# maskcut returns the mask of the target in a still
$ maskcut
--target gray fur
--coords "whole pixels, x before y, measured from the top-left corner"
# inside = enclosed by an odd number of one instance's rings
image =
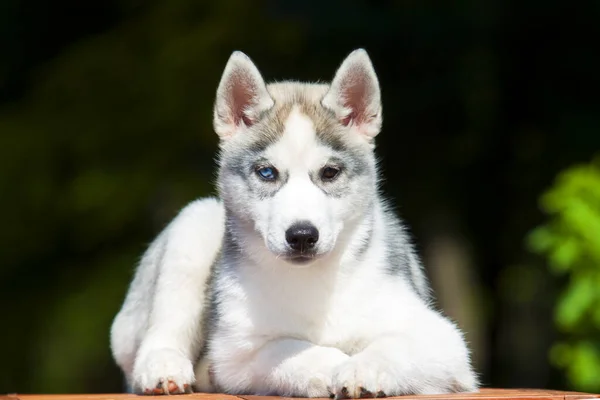
[[[413,245],[410,241],[410,237],[406,230],[406,228],[398,216],[385,205],[386,226],[388,233],[386,236],[387,260],[387,265],[386,272],[391,276],[403,276],[406,280],[410,282],[413,289],[424,301],[431,301],[431,296],[430,289],[422,270],[422,266]]]

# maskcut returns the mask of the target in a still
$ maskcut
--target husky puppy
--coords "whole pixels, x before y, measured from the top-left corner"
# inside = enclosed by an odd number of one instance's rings
[[[122,307],[111,329],[111,351],[135,393],[170,394],[193,391],[285,396],[350,398],[477,391],[478,383],[470,361],[470,354],[459,328],[432,306],[428,284],[418,257],[401,222],[380,198],[374,140],[383,125],[379,81],[365,49],[354,50],[342,63],[330,84],[285,82],[266,84],[254,63],[240,51],[232,53],[218,87],[214,109],[214,128],[220,139],[218,179],[219,199],[207,198],[188,204],[154,241],[143,256]]]

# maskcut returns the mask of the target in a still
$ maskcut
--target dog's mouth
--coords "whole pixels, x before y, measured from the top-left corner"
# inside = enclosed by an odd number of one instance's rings
[[[316,254],[304,253],[291,253],[286,256],[286,260],[293,264],[300,265],[304,265],[309,263],[313,261],[317,258]]]

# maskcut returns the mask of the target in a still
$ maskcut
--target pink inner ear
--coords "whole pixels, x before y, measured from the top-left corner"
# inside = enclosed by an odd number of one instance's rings
[[[346,126],[353,122],[358,125],[368,121],[367,113],[368,95],[369,97],[368,89],[367,74],[363,71],[351,71],[342,86],[341,93],[344,107],[352,111],[340,121],[345,126]]]
[[[254,121],[249,118],[248,116],[244,115],[242,115],[241,119],[245,125],[245,126],[249,127],[253,125],[254,125]]]
[[[340,120],[341,124],[344,126],[348,126],[356,117],[354,112],[352,112]]]
[[[243,122],[246,126],[250,126],[254,124],[254,121],[244,112],[256,104],[256,93],[257,89],[252,77],[242,71],[236,71],[235,74],[231,78],[231,89],[229,101],[231,110],[234,120],[235,125],[239,125]]]

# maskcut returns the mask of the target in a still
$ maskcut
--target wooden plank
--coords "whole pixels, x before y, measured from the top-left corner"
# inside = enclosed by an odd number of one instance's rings
[[[465,393],[441,395],[403,396],[395,398],[401,400],[577,400],[596,399],[600,398],[600,394],[548,390],[526,389],[495,389],[485,388],[477,393]],[[77,394],[53,395],[31,394],[11,394],[4,396],[0,396],[0,400],[130,400],[135,399],[139,400],[152,398],[158,400],[162,396],[139,396],[131,394]],[[167,400],[293,400],[290,398],[286,398],[267,396],[237,396],[221,394],[214,394],[195,393],[191,394],[168,396]],[[327,398],[321,400],[331,400]]]
[[[485,388],[477,393],[465,393],[441,395],[430,395],[410,396],[390,397],[387,399],[412,400],[512,400],[580,400],[600,398],[600,394],[590,394],[586,393],[530,389],[491,389]],[[274,400],[274,397],[264,396],[245,396],[239,396],[246,400]],[[298,400],[291,398],[278,398],[282,400]],[[331,400],[329,399],[318,399],[321,400]]]
[[[230,395],[218,394],[193,393],[193,394],[174,395],[164,396],[145,396],[130,394],[79,394],[57,395],[27,394],[14,394],[6,396],[0,396],[0,400],[130,400],[134,399],[139,400],[159,400],[162,398],[166,400],[243,400],[239,397]]]

